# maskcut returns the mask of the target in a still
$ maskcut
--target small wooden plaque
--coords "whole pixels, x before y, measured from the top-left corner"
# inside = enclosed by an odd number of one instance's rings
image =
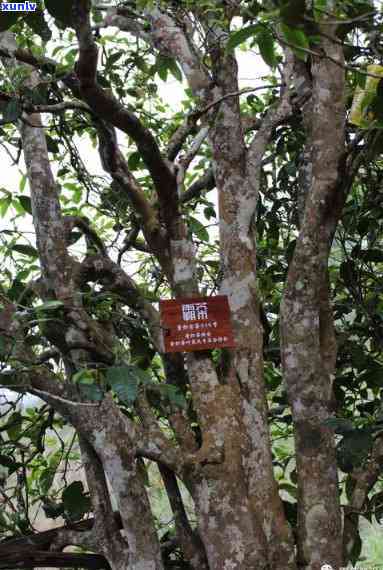
[[[160,300],[161,325],[162,323],[165,352],[186,352],[228,347],[235,347],[230,315],[230,310],[227,296],[205,297],[181,298],[173,300]]]

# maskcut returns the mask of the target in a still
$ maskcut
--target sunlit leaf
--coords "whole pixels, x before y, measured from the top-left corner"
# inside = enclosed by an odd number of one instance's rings
[[[33,246],[21,244],[15,244],[10,248],[14,251],[20,253],[29,257],[35,257],[39,256],[37,251]]]
[[[306,61],[308,54],[305,50],[309,49],[309,41],[306,35],[303,30],[292,28],[282,22],[281,27],[285,40],[288,44],[293,50],[299,59]]]
[[[230,51],[234,50],[238,46],[246,41],[251,37],[255,36],[259,30],[259,24],[254,24],[231,33],[229,39],[227,43],[227,49]]]
[[[256,38],[261,55],[266,64],[273,68],[277,65],[278,61],[276,55],[275,48],[275,44],[273,36],[267,28],[262,28],[258,34],[257,32]]]
[[[20,203],[23,208],[27,213],[32,214],[31,198],[27,196],[20,195],[19,194],[18,199]]]

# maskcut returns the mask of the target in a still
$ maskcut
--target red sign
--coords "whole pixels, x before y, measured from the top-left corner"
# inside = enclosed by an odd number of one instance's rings
[[[165,352],[184,352],[236,346],[235,345],[230,318],[230,311],[227,296],[216,296],[214,297],[203,297],[183,298],[160,301],[160,309],[165,348]]]

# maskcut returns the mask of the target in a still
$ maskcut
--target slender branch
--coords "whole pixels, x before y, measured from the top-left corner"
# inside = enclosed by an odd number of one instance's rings
[[[44,57],[38,57],[34,55],[28,50],[20,48],[14,48],[14,49],[2,46],[0,48],[0,57],[4,57],[10,59],[14,58],[22,63],[26,63],[36,68],[40,69],[44,68],[51,69],[55,70],[58,65],[56,61],[50,58]]]
[[[329,24],[343,25],[353,23],[364,20],[376,15],[377,12],[374,9],[373,11],[367,12],[358,16],[351,18],[340,20],[336,19],[332,20],[326,19],[324,23]],[[334,15],[325,10],[316,7],[315,9],[320,12],[328,16],[333,17]],[[304,16],[304,20],[311,22],[318,23],[314,18],[307,17],[309,16]]]
[[[209,168],[202,177],[197,180],[182,194],[181,199],[181,203],[186,203],[195,198],[198,198],[203,190],[209,191],[215,188],[215,179],[213,169]]]
[[[91,113],[92,111],[90,107],[85,103],[81,101],[65,101],[56,104],[44,105],[30,105],[26,108],[29,112],[36,113],[61,113],[66,110],[78,110],[85,111]]]
[[[32,388],[31,393],[35,394],[42,397],[49,398],[49,400],[57,401],[72,406],[76,407],[80,406],[89,407],[99,407],[99,404],[97,403],[78,402],[52,394],[43,390],[40,390],[36,388]]]
[[[111,562],[113,559],[122,560],[128,544],[119,531],[121,527],[121,522],[114,515],[109,491],[104,469],[101,460],[92,446],[84,436],[80,435],[79,439],[83,464],[90,493],[95,522],[89,534],[89,539],[91,547],[93,542],[97,545],[98,551],[103,553]],[[61,541],[62,546],[72,543]],[[57,538],[53,544],[58,545]]]
[[[184,185],[184,181],[187,170],[193,160],[197,154],[201,146],[207,137],[209,131],[209,127],[203,127],[199,132],[190,147],[188,151],[185,155],[181,156],[177,162],[177,184],[179,196],[181,197],[183,193]]]
[[[263,85],[261,86],[244,88],[240,90],[228,93],[218,98],[207,105],[201,109],[197,109],[194,113],[198,119],[208,112],[214,107],[218,105],[223,101],[229,98],[240,96],[244,94],[251,93],[256,91],[261,90],[272,88],[282,87],[284,84],[274,84],[272,85]]]
[[[172,218],[167,220],[170,233],[177,233],[177,223],[178,201],[175,175],[168,164],[163,158],[157,143],[152,134],[140,121],[136,116],[121,105],[115,97],[101,87],[97,82],[97,69],[98,49],[92,34],[90,23],[90,14],[91,4],[89,0],[75,0],[73,7],[74,20],[79,47],[79,58],[75,68],[80,82],[80,92],[82,97],[92,109],[96,115],[128,134],[135,142],[139,152],[151,175],[165,214],[171,210]]]
[[[100,255],[88,256],[78,269],[78,273],[76,277],[78,284],[82,285],[89,280],[96,280],[102,275],[105,288],[109,291],[118,295],[129,306],[133,309],[139,312],[147,323],[156,349],[161,352],[163,351],[163,343],[158,312],[149,301],[142,296],[134,280],[129,277],[119,265],[111,260]]]
[[[343,545],[345,560],[347,562],[353,546],[358,536],[358,524],[359,514],[362,510],[366,502],[369,493],[374,486],[382,472],[383,450],[383,437],[379,436],[375,440],[371,456],[365,467],[353,470],[350,476],[353,486],[352,494],[349,504],[344,507],[345,515],[343,533]]]
[[[234,97],[273,87],[281,87],[281,83],[274,85],[266,85],[254,87],[250,87],[230,93],[218,98],[210,103],[206,106],[200,109],[196,109],[188,114],[181,126],[175,131],[167,147],[167,159],[173,161],[180,151],[188,136],[196,131],[196,125],[199,119],[210,110],[223,101],[228,98]],[[259,127],[259,120],[252,117],[248,117],[245,122],[244,127],[246,131]]]
[[[10,552],[5,554],[0,554],[0,570],[9,570],[10,567],[28,570],[32,567],[66,568],[83,567],[93,570],[105,570],[110,567],[104,557],[99,555],[89,554],[58,553],[42,551],[35,551],[31,553]]]
[[[104,245],[102,241],[98,235],[90,226],[88,218],[77,216],[67,216],[63,218],[63,221],[66,233],[66,237],[69,243],[70,234],[74,228],[78,228],[84,234],[87,239],[89,245],[91,244],[96,246],[99,251],[106,256],[106,250]]]
[[[193,569],[198,570],[208,570],[208,564],[203,544],[199,535],[192,529],[186,513],[181,493],[178,484],[177,479],[173,472],[164,466],[158,465],[165,487],[175,520],[176,533],[177,539],[186,557],[191,564]]]
[[[374,73],[370,72],[364,70],[359,67],[347,64],[339,61],[326,53],[320,52],[307,48],[302,47],[291,43],[284,39],[279,35],[273,34],[275,38],[279,43],[292,49],[302,51],[308,54],[316,57],[322,59],[330,61],[342,69],[354,72],[358,72],[359,74],[374,78],[381,79],[382,77]],[[331,39],[329,35],[321,34],[327,39]],[[332,43],[338,43],[337,41]]]
[[[187,138],[190,134],[194,134],[197,130],[196,124],[199,118],[192,113],[186,116],[184,121],[179,128],[175,131],[170,140],[168,144],[166,153],[169,161],[172,161],[176,158]]]
[[[273,131],[275,127],[287,118],[292,113],[291,94],[289,89],[290,83],[290,79],[292,68],[292,62],[289,58],[286,63],[283,75],[285,79],[282,85],[282,94],[276,105],[270,108],[260,123],[259,128],[250,145],[248,153],[249,164],[252,171],[253,178],[259,178],[259,170],[261,166],[264,153]]]
[[[95,119],[94,124],[97,130],[99,141],[99,151],[103,167],[119,185],[127,195],[136,211],[141,216],[147,235],[148,241],[151,242],[151,234],[158,228],[159,224],[156,213],[150,204],[141,188],[129,170],[126,162],[119,148],[116,135],[114,128],[103,121]]]

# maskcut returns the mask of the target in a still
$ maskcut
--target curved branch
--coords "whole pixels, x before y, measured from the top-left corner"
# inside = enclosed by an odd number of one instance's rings
[[[214,175],[213,168],[209,168],[203,175],[202,177],[198,179],[182,194],[181,198],[181,202],[185,203],[195,198],[198,198],[203,190],[209,191],[214,189],[216,185]]]
[[[355,470],[349,475],[354,484],[352,494],[349,505],[344,508],[345,515],[344,519],[343,538],[343,549],[345,562],[347,563],[358,535],[358,522],[359,516],[365,504],[369,494],[382,472],[383,456],[383,436],[378,436],[374,443],[372,454],[365,467]]]
[[[142,296],[136,284],[117,263],[101,255],[88,256],[77,270],[76,280],[81,285],[90,280],[101,280],[107,290],[118,295],[128,306],[140,313],[148,325],[154,345],[159,352],[163,352],[163,344],[159,316],[158,312],[149,301]]]
[[[208,570],[208,564],[203,543],[199,535],[192,529],[186,513],[181,493],[178,484],[177,479],[173,472],[159,464],[159,470],[164,483],[175,521],[176,533],[177,539],[180,544],[185,555],[194,570]]]
[[[177,223],[178,200],[175,176],[167,162],[163,159],[158,145],[152,134],[140,121],[136,116],[121,105],[115,97],[101,87],[97,82],[97,71],[98,49],[92,34],[89,15],[91,4],[89,0],[75,0],[73,7],[76,32],[79,46],[79,58],[75,68],[80,84],[80,93],[96,115],[128,134],[135,141],[138,150],[152,177],[163,211],[172,211],[173,215],[168,221],[168,230],[176,236],[177,228]]]
[[[91,570],[105,570],[111,567],[103,556],[91,554],[58,553],[41,551],[35,551],[31,553],[21,552],[9,552],[5,554],[0,554],[0,570],[8,570],[12,567],[15,568],[28,570],[32,567],[61,568],[72,568],[77,567],[88,568]]]

